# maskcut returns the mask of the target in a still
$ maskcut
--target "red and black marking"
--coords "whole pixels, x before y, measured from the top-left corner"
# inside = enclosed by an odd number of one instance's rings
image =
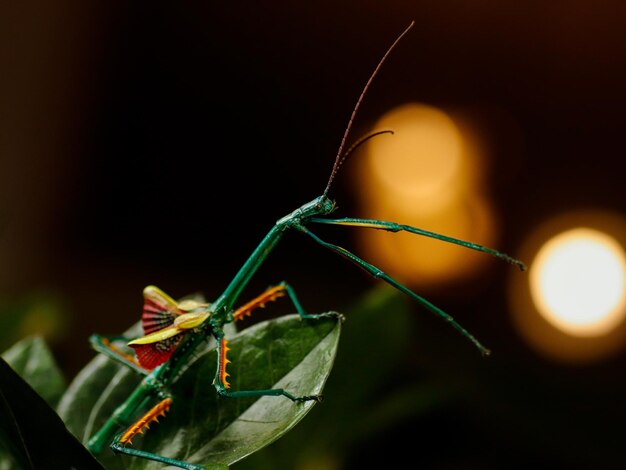
[[[151,370],[167,361],[171,356],[182,339],[183,335],[182,333],[172,337],[155,343],[139,345],[130,345],[135,349],[135,353],[138,361],[141,366],[149,370]]]
[[[145,296],[142,317],[142,324],[144,332],[146,335],[170,326],[174,323],[176,316],[180,314],[179,309],[174,309],[165,303],[161,303]]]

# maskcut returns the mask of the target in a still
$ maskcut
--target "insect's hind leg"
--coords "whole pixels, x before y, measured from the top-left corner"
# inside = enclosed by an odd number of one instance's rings
[[[172,402],[172,398],[168,396],[163,399],[146,413],[138,420],[124,431],[116,436],[110,446],[113,452],[126,454],[132,456],[148,459],[184,469],[193,470],[205,469],[204,466],[189,463],[150,452],[129,447],[132,443],[132,439],[138,434],[143,434],[145,430],[149,429],[149,425],[153,422],[158,422],[158,417],[164,417]]]
[[[445,320],[464,336],[468,339],[480,350],[483,355],[489,355],[490,351],[480,343],[477,339],[458,323],[448,314],[391,277],[386,274],[377,267],[369,263],[342,247],[327,242],[321,239],[305,227],[300,225],[300,230],[311,237],[318,243],[324,247],[342,256],[363,269],[375,278],[383,280],[395,288],[412,298],[428,310]]]

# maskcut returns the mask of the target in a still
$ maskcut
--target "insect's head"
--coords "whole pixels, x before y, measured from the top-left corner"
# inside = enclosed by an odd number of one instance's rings
[[[322,195],[315,200],[315,206],[317,210],[317,214],[322,215],[326,215],[332,213],[336,208],[336,202],[327,196],[326,195]]]
[[[300,219],[304,219],[326,215],[332,213],[336,208],[336,202],[324,194],[305,204],[298,209],[294,214]]]

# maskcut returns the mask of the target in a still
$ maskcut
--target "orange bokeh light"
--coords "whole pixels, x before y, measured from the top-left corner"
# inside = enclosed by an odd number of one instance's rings
[[[485,245],[494,245],[496,230],[493,209],[478,183],[481,166],[475,163],[484,160],[472,152],[476,147],[467,145],[469,138],[450,115],[439,109],[421,104],[412,103],[400,106],[387,113],[374,124],[373,130],[390,129],[395,134],[376,137],[363,147],[365,162],[357,166],[356,190],[363,217],[384,220],[389,220]],[[376,230],[362,230],[358,235],[362,246],[371,260],[392,276],[409,285],[434,284],[474,274],[490,257],[464,248],[428,238],[406,233],[392,233]]]

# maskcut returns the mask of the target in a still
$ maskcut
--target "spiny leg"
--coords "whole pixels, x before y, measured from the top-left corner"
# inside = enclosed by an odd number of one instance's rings
[[[298,226],[298,229],[312,237],[316,242],[334,252],[339,254],[363,269],[375,278],[381,279],[412,298],[431,312],[439,316],[452,325],[458,331],[467,338],[480,350],[483,355],[489,355],[490,351],[485,347],[470,333],[458,323],[448,314],[433,304],[394,279],[375,266],[365,261],[342,247],[329,243],[321,239],[303,226]]]
[[[233,320],[236,321],[240,320],[246,316],[250,316],[253,310],[257,308],[263,308],[267,302],[276,300],[281,297],[284,297],[286,292],[299,315],[304,319],[310,319],[331,318],[343,320],[343,316],[336,312],[329,312],[318,314],[310,314],[305,311],[298,299],[294,289],[287,283],[283,281],[279,284],[269,288],[263,293],[238,309],[233,314]]]
[[[148,375],[151,371],[141,366],[134,356],[126,353],[113,344],[118,341],[126,344],[133,338],[129,338],[122,336],[116,336],[110,337],[94,334],[89,337],[90,343],[95,350],[116,361],[130,368],[143,375]]]
[[[285,296],[286,289],[285,285],[281,283],[279,285],[270,287],[264,292],[239,308],[233,313],[233,321],[239,321],[246,317],[251,315],[252,311],[258,308],[264,308],[267,302],[275,301],[279,298]]]
[[[139,434],[143,434],[150,428],[150,424],[154,422],[158,422],[158,418],[163,417],[170,407],[172,402],[172,397],[168,396],[163,399],[123,432],[118,434],[114,439],[111,445],[111,449],[115,452],[152,460],[185,469],[193,470],[204,469],[204,466],[189,463],[157,454],[133,448],[128,446],[132,445],[132,440]]]
[[[145,430],[149,429],[152,422],[158,422],[158,417],[164,417],[166,412],[169,411],[172,401],[172,397],[166,397],[153,407],[133,424],[125,431],[119,435],[119,439],[115,439],[122,445],[132,445],[132,439],[138,434],[143,434]]]
[[[232,398],[258,397],[267,396],[283,396],[295,402],[314,401],[322,401],[322,395],[296,396],[281,388],[271,389],[230,391],[230,384],[227,379],[230,375],[225,368],[231,361],[227,358],[227,354],[230,349],[228,346],[228,341],[225,337],[223,331],[215,329],[213,334],[217,342],[217,367],[214,385],[218,394]]]
[[[478,244],[455,238],[407,225],[398,224],[394,222],[370,219],[350,218],[334,219],[314,218],[310,221],[316,223],[373,228],[393,232],[405,231],[461,246],[467,248],[489,254],[517,266],[520,270],[524,271],[526,267],[524,263],[504,253]]]

